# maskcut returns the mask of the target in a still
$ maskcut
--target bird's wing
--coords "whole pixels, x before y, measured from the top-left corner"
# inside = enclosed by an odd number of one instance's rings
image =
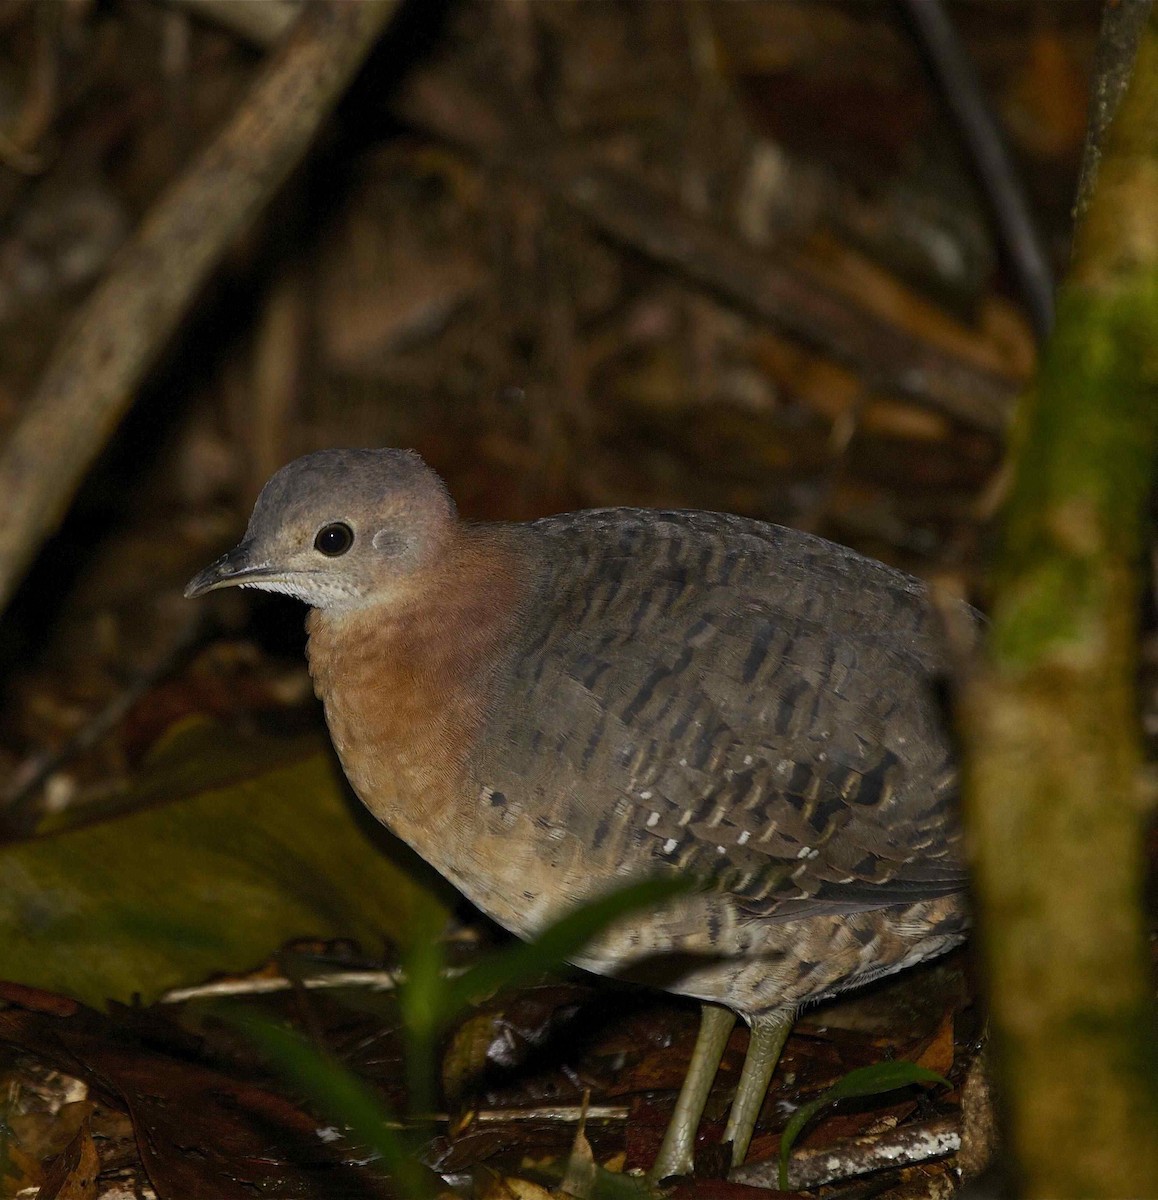
[[[507,790],[523,786],[546,816],[588,842],[593,863],[616,875],[662,864],[716,876],[746,913],[765,919],[877,907],[961,890],[964,879],[954,812],[955,778],[937,690],[941,656],[929,603],[920,582],[808,535],[723,515],[609,510],[550,519],[531,527],[543,546],[537,603],[530,605],[508,679],[507,730],[496,731],[494,764]]]

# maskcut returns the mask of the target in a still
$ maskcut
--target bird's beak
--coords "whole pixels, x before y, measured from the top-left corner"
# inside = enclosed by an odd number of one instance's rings
[[[222,556],[199,573],[188,583],[183,594],[187,598],[194,598],[216,589],[259,581],[273,573],[267,564],[253,562],[252,542],[243,542]]]

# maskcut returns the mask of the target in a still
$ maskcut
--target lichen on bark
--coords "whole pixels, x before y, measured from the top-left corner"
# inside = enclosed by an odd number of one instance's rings
[[[1085,211],[1070,276],[1059,299],[1058,321],[1034,385],[1021,403],[1010,442],[1011,485],[992,571],[993,622],[984,661],[965,686],[962,701],[966,821],[974,857],[974,883],[1005,1127],[1020,1193],[1030,1196],[1158,1196],[1158,1035],[1143,910],[1143,837],[1150,810],[1140,780],[1142,759],[1135,690],[1138,603],[1145,534],[1144,511],[1158,444],[1158,33],[1152,15],[1140,42],[1134,75],[1104,147],[1097,189]]]

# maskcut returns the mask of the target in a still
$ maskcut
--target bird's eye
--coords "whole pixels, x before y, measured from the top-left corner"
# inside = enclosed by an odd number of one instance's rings
[[[348,525],[342,522],[336,522],[324,526],[315,537],[314,545],[316,550],[328,557],[337,557],[346,553],[350,548],[354,539],[353,531]]]

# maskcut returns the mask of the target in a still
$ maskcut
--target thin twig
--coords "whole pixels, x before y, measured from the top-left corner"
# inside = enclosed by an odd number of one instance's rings
[[[368,991],[393,991],[405,978],[405,973],[399,969],[354,969],[301,977],[296,982],[283,976],[253,976],[245,978],[223,979],[186,987],[172,989],[161,996],[157,1003],[175,1004],[189,1001],[274,994],[289,991],[296,985],[308,990],[362,989]],[[466,972],[466,968],[447,967],[440,974],[443,979],[456,979]]]
[[[505,1124],[537,1122],[567,1124],[575,1124],[584,1119],[589,1122],[624,1122],[630,1117],[630,1107],[623,1105],[546,1105],[492,1109],[481,1109],[472,1114],[472,1122],[479,1124]]]
[[[1039,341],[1044,340],[1053,326],[1055,282],[1049,260],[1029,208],[1023,186],[1005,144],[996,117],[987,102],[974,69],[942,0],[904,0],[905,10],[990,205],[1002,243],[1021,290]]]

